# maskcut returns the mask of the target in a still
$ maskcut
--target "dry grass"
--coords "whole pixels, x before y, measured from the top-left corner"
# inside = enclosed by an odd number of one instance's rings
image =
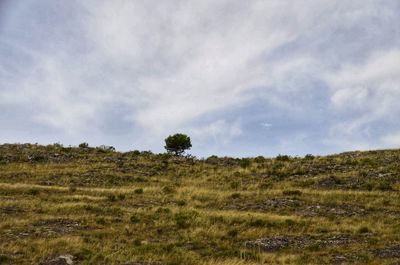
[[[400,259],[396,252],[400,247],[400,190],[400,151],[392,150],[350,153],[327,157],[276,159],[254,158],[247,160],[213,157],[206,160],[178,159],[171,157],[146,153],[121,153],[94,149],[65,148],[61,146],[3,145],[0,150],[0,264],[36,264],[62,254],[72,254],[79,264],[126,264],[136,262],[144,264],[198,264],[213,265],[274,264],[392,264]],[[272,240],[277,237],[292,240],[312,238],[309,243],[280,246],[273,250],[247,247],[246,242],[264,238]],[[331,237],[347,237],[351,239],[347,244],[323,243]]]

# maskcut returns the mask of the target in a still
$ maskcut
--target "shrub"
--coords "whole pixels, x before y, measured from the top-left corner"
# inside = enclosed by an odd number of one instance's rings
[[[116,201],[116,196],[113,194],[108,194],[107,197],[108,200],[112,202]]]
[[[137,214],[133,214],[132,216],[131,214],[130,221],[132,223],[139,223],[140,221],[140,219],[138,215]]]
[[[167,194],[174,193],[175,191],[175,189],[171,186],[164,186],[162,189],[163,193]]]
[[[136,156],[140,155],[142,153],[138,150],[134,150],[133,152],[132,150],[132,154]]]
[[[143,194],[143,189],[142,188],[138,188],[134,190],[134,193],[137,194]]]
[[[230,184],[230,188],[234,189],[238,189],[240,186],[240,182],[238,181],[232,181]]]
[[[184,229],[189,228],[192,222],[198,215],[198,213],[194,211],[189,211],[191,212],[182,212],[176,213],[174,217],[176,224],[177,227],[181,229]]]
[[[361,227],[358,229],[358,233],[365,234],[365,233],[369,233],[370,231],[368,227],[364,226],[362,227]]]
[[[178,200],[177,203],[178,206],[182,206],[181,207],[186,205],[187,204],[185,200]]]
[[[33,189],[28,190],[28,193],[29,195],[33,195],[34,196],[39,194],[40,192],[40,190],[36,189],[33,188]]]
[[[264,220],[260,219],[257,219],[249,221],[249,225],[253,227],[261,227],[266,225],[268,223]]]
[[[228,236],[231,237],[236,237],[238,234],[238,230],[236,229],[231,229],[233,230],[229,230],[227,233]]]
[[[69,192],[73,193],[77,191],[77,187],[73,185],[70,185],[68,191],[69,189]]]
[[[313,160],[315,158],[314,155],[310,154],[307,154],[304,158],[307,160]]]
[[[283,155],[279,154],[276,158],[277,161],[290,161],[290,157],[287,155]]]
[[[254,161],[257,163],[263,163],[265,160],[266,159],[262,156],[256,156],[258,157],[254,158]]]
[[[233,193],[232,195],[231,193],[231,198],[236,199],[240,198],[241,194],[239,193]]]
[[[0,264],[7,262],[9,260],[8,256],[1,254],[0,255]]]
[[[89,146],[89,144],[85,142],[79,144],[79,148],[88,148]]]
[[[283,195],[290,196],[299,196],[303,193],[299,190],[285,190],[281,193],[283,193]]]
[[[248,168],[251,164],[251,160],[248,158],[242,158],[239,163],[240,167],[244,168]]]
[[[100,217],[96,219],[96,223],[100,225],[105,225],[106,224],[106,220],[102,217]]]
[[[155,212],[158,214],[170,214],[172,211],[168,208],[159,207]]]
[[[205,161],[206,163],[214,165],[217,165],[219,160],[218,156],[214,155],[212,155],[208,157]]]

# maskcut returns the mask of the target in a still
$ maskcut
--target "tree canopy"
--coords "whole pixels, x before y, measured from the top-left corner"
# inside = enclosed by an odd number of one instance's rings
[[[191,140],[187,135],[180,133],[176,133],[176,134],[168,136],[165,140],[165,148],[169,154],[170,153],[171,153],[175,155],[182,155],[184,152],[192,147]]]

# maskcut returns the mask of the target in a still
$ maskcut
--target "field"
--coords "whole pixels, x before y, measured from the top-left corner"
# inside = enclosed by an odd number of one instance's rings
[[[193,264],[222,265],[261,264],[400,264],[400,150],[386,150],[363,152],[352,152],[322,157],[316,156],[296,157],[280,156],[273,158],[258,157],[241,159],[212,157],[205,159],[171,157],[170,155],[135,151],[122,153],[104,148],[86,148],[64,147],[58,144],[45,146],[27,144],[21,145],[0,145],[0,264],[121,264],[152,265]]]

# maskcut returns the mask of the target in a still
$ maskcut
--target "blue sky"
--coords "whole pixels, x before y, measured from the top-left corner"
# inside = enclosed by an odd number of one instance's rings
[[[293,155],[338,153],[342,151],[400,147],[400,1],[396,0],[292,0],[249,1],[223,0],[183,1],[123,0],[108,1],[95,0],[1,0],[0,5],[0,142],[62,143],[73,146],[85,141],[92,145],[111,145],[122,151],[136,149],[163,152],[163,138],[175,132],[184,132],[191,136],[193,146],[191,153],[198,156],[220,155],[245,156],[288,154]]]

